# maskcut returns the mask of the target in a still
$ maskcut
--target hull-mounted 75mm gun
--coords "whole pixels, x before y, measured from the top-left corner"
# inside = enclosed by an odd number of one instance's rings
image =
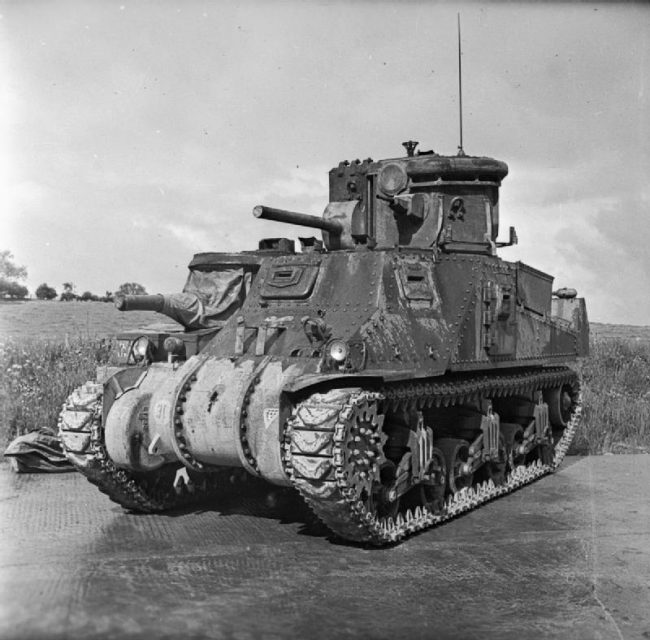
[[[322,238],[300,238],[300,251],[285,237],[262,240],[257,250],[238,253],[205,253],[194,256],[183,293],[165,297],[125,298],[116,302],[120,308],[153,308],[182,323],[182,331],[126,337],[120,345],[121,365],[98,370],[98,378],[75,391],[67,400],[60,417],[60,433],[70,461],[105,493],[128,509],[151,512],[212,496],[235,472],[249,474],[276,486],[294,487],[326,525],[343,539],[379,545],[390,543],[462,513],[556,469],[570,444],[580,412],[580,384],[573,365],[588,353],[588,326],[584,300],[568,289],[553,292],[553,277],[521,262],[509,262],[498,256],[498,249],[517,241],[512,228],[506,241],[499,241],[499,188],[509,168],[493,158],[416,152],[417,143],[408,141],[404,156],[389,159],[342,162],[330,171],[329,202],[321,218],[257,205],[253,216],[322,230]]]

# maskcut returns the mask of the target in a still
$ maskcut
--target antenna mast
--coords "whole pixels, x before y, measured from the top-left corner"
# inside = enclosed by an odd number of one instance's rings
[[[460,13],[457,14],[458,34],[458,72],[459,94],[459,117],[460,143],[458,149],[458,156],[464,156],[465,154],[463,148],[463,129],[462,106],[462,73],[461,50],[461,38],[460,17]]]

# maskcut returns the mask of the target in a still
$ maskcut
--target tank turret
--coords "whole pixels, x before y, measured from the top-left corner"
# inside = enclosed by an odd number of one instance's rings
[[[330,201],[321,218],[260,206],[254,208],[254,216],[323,229],[327,249],[349,249],[361,245],[382,248],[399,245],[420,248],[439,247],[443,249],[452,247],[456,251],[495,253],[499,228],[499,187],[509,171],[506,163],[487,157],[475,157],[466,155],[442,156],[432,151],[416,152],[417,141],[404,142],[407,156],[374,162],[369,158],[363,161],[343,162],[330,171]],[[516,236],[512,230],[509,241],[497,244],[504,246],[514,243]]]

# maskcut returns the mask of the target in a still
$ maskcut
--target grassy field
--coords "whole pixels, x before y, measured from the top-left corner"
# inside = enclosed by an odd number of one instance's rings
[[[597,341],[605,339],[616,339],[627,342],[638,343],[650,343],[650,326],[620,325],[593,322],[589,324],[591,337]]]
[[[96,365],[107,361],[110,351],[110,342],[106,340],[86,338],[77,338],[69,341],[23,340],[11,340],[0,343],[0,446],[4,447],[15,436],[45,426],[56,429],[58,415],[64,400],[75,387],[94,377]]]
[[[591,357],[582,364],[583,388],[583,406],[582,423],[574,441],[574,453],[650,453],[650,341],[597,337],[591,341]]]
[[[106,338],[123,331],[154,323],[169,325],[167,319],[159,314],[147,312],[119,313],[111,304],[88,303],[29,302],[16,305],[0,303],[0,446],[4,446],[16,435],[44,426],[56,427],[58,413],[63,402],[72,389],[93,377],[96,365],[106,362],[110,355],[111,340]],[[650,327],[627,327],[620,325],[601,325],[593,323],[592,328],[592,356],[581,365],[583,380],[583,419],[574,443],[573,452],[584,454],[650,452]]]
[[[0,340],[13,339],[23,340],[44,338],[50,340],[101,338],[114,335],[119,332],[137,328],[146,325],[161,323],[179,326],[164,315],[147,311],[119,312],[112,303],[92,302],[70,302],[29,300],[12,302],[8,301],[0,301]]]

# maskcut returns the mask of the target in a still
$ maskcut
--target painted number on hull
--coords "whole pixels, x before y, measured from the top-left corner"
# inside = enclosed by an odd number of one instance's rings
[[[166,422],[170,414],[170,410],[171,404],[167,401],[159,401],[154,407],[153,412],[157,421]]]

